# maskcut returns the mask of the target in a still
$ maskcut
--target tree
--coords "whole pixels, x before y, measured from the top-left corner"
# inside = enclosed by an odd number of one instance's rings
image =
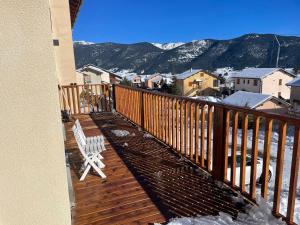
[[[176,80],[176,76],[173,76],[172,79],[172,81],[170,85],[169,86],[169,93],[172,94],[177,95],[179,94],[179,90],[176,84],[177,78]]]
[[[132,86],[132,82],[125,77],[121,80],[120,84],[127,86]]]

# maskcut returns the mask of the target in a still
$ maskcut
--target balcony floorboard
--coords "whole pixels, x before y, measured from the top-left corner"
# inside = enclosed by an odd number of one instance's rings
[[[88,174],[84,181],[79,182],[79,169],[82,163],[76,143],[71,130],[72,122],[66,123],[67,134],[66,150],[70,157],[71,171],[76,203],[72,211],[72,217],[74,224],[140,224],[163,223],[175,217],[205,215],[216,215],[220,212],[225,212],[235,217],[237,213],[243,211],[244,205],[235,203],[232,198],[236,194],[231,190],[218,183],[209,175],[182,158],[170,149],[153,138],[144,138],[144,132],[122,118],[111,113],[96,114],[77,116],[87,136],[102,134],[105,136],[105,142],[107,150],[103,152],[105,169],[103,170],[107,177],[105,181],[93,173]],[[130,132],[130,136],[122,137],[117,137],[110,130],[126,130]]]

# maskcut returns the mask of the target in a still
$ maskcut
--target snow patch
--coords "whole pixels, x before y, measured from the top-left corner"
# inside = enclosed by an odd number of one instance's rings
[[[74,41],[74,44],[86,45],[90,45],[95,44],[94,42],[80,41]]]
[[[111,131],[115,136],[120,137],[124,137],[129,135],[131,133],[126,130],[111,130]]]
[[[181,42],[178,42],[176,43],[163,43],[165,44],[157,43],[150,43],[153,45],[161,49],[166,50],[170,50],[180,46],[186,43]]]
[[[188,217],[174,219],[169,222],[168,225],[205,225],[209,224],[214,225],[223,225],[227,224],[240,225],[251,225],[255,224],[274,225],[284,225],[285,223],[280,219],[275,218],[272,214],[271,207],[266,203],[264,199],[258,197],[257,202],[259,206],[250,206],[246,209],[246,213],[239,213],[236,220],[233,220],[230,215],[222,212],[217,216],[204,216],[192,217],[188,218]]]

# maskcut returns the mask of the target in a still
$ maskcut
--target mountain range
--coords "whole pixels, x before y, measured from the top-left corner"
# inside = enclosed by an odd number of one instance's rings
[[[275,67],[276,63],[277,53],[279,46],[275,38],[274,34],[247,34],[236,38],[227,40],[218,40],[210,39],[198,40],[186,43],[168,43],[164,44],[143,42],[131,44],[107,43],[74,42],[74,47],[76,67],[79,68],[87,64],[92,64],[115,72],[124,70],[137,73],[151,74],[156,72],[165,73],[179,73],[191,68],[198,69],[205,69],[213,72],[216,68],[231,67],[237,69],[241,69],[247,67]],[[300,37],[292,36],[284,36],[276,35],[280,44],[280,48],[279,67],[300,69]]]

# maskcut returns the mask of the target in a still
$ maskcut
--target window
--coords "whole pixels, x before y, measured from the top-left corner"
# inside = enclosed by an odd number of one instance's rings
[[[279,85],[282,85],[282,79],[279,79]]]
[[[247,80],[247,84],[251,83],[250,82],[250,80]]]
[[[243,78],[243,84],[247,83],[246,82],[245,78],[244,80]]]
[[[193,86],[193,82],[189,82],[188,85],[190,87],[192,87]]]
[[[216,79],[214,80],[213,81],[213,87],[218,87],[218,80]]]
[[[238,77],[237,82],[237,84],[240,84],[240,79]]]
[[[281,92],[278,92],[278,97],[281,97]]]
[[[203,71],[202,73],[201,71],[200,76],[203,77],[204,75]]]
[[[256,86],[258,86],[258,80],[254,79],[253,81],[253,85]]]

